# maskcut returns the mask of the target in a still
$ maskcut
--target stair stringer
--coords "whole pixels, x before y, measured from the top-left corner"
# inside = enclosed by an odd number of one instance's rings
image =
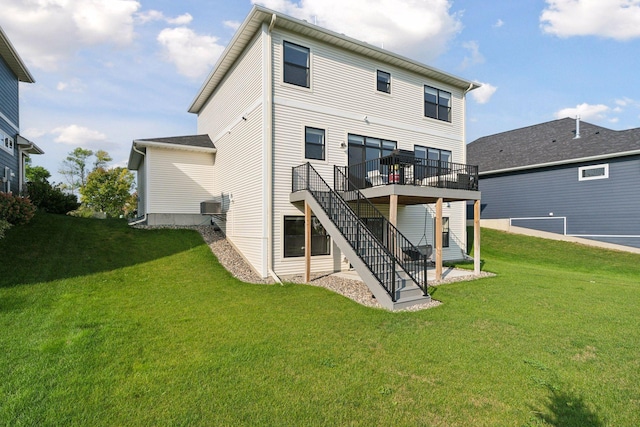
[[[408,307],[412,305],[428,302],[432,299],[428,296],[402,298],[394,302],[391,297],[372,272],[367,265],[358,255],[355,250],[336,225],[335,225],[326,212],[309,191],[302,190],[291,194],[291,201],[306,201],[309,205],[315,216],[320,222],[335,243],[341,251],[347,258],[360,277],[379,303],[383,307],[389,310],[395,310]],[[402,270],[396,263],[396,267],[400,273]]]

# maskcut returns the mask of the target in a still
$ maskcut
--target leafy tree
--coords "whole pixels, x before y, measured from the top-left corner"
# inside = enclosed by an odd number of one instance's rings
[[[117,167],[111,169],[97,168],[88,175],[86,185],[81,188],[82,201],[87,205],[99,211],[105,212],[112,217],[117,217],[125,214],[125,208],[131,197],[130,193],[133,187],[134,179],[134,175],[126,168]]]
[[[48,182],[48,180],[51,176],[51,173],[45,168],[41,166],[32,166],[31,162],[31,158],[27,157],[25,163],[25,174],[27,181],[32,182]]]
[[[106,168],[107,164],[113,160],[110,155],[106,151],[102,150],[99,150],[94,153],[95,159],[94,166],[94,170],[98,169],[99,168]]]
[[[58,172],[63,175],[67,181],[69,190],[75,194],[75,191],[82,188],[86,183],[88,171],[87,166],[88,158],[94,155],[94,151],[78,147],[71,152],[69,154],[63,162],[63,166]]]

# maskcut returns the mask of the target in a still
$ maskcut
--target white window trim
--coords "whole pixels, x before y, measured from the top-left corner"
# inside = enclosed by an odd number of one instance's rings
[[[12,155],[13,156],[14,155],[15,147],[15,140],[8,135],[1,131],[0,132],[0,148],[1,148],[6,152]],[[7,138],[9,141],[9,147],[6,146],[6,142]]]
[[[603,179],[609,179],[609,164],[600,164],[598,165],[594,165],[579,167],[578,170],[578,180],[583,181]],[[604,169],[604,173],[603,175],[587,177],[583,177],[583,171],[592,169]]]

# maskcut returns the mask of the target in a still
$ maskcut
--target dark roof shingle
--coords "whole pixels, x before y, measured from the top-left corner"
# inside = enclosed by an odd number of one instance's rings
[[[175,137],[166,137],[143,139],[139,139],[135,141],[141,141],[161,143],[178,145],[183,146],[190,146],[208,148],[216,148],[208,135],[204,134],[204,135],[177,136]]]
[[[609,155],[631,151],[640,150],[640,128],[617,131],[580,121],[580,138],[575,138],[576,126],[576,120],[569,118],[564,118],[493,135],[482,137],[472,142],[467,145],[467,163],[479,166],[479,172],[484,172],[518,168],[549,163],[565,162],[569,163],[573,160],[596,156]]]

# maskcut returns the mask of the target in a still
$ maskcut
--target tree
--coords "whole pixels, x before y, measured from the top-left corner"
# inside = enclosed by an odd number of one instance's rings
[[[95,157],[94,167],[93,171],[99,168],[106,168],[107,164],[112,161],[112,159],[108,153],[109,152],[107,152],[103,150],[99,150],[94,153]]]
[[[126,168],[117,167],[111,169],[97,168],[88,175],[86,185],[81,188],[82,201],[88,206],[99,211],[103,212],[112,217],[117,217],[125,214],[125,207],[132,197],[130,193],[133,187],[134,179],[134,175]]]
[[[48,180],[51,176],[51,173],[45,168],[41,166],[31,166],[31,158],[27,157],[25,160],[25,176],[28,182],[48,182]]]
[[[79,147],[70,152],[69,154],[63,162],[63,167],[58,172],[63,175],[67,181],[68,187],[74,195],[76,190],[80,189],[85,186],[88,172],[87,167],[87,159],[95,154],[92,150],[84,149]]]

